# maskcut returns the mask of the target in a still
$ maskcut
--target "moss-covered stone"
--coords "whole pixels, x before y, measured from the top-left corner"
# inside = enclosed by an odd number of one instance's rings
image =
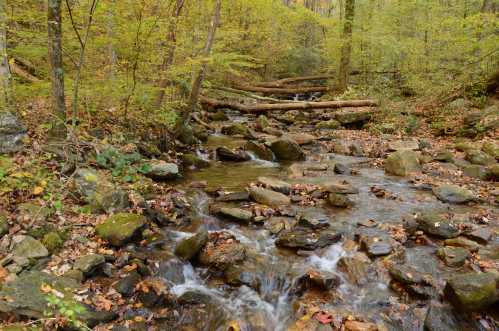
[[[175,249],[175,254],[185,260],[190,260],[195,257],[208,241],[208,231],[204,228],[203,228],[194,235],[179,242]]]
[[[237,123],[226,126],[224,126],[221,131],[224,134],[232,136],[236,135],[240,135],[246,138],[250,139],[254,137],[252,132],[250,130],[247,125],[240,123]]]
[[[454,305],[464,310],[481,310],[497,302],[499,298],[496,287],[498,279],[497,276],[491,273],[481,273],[469,272],[471,273],[461,274],[456,276],[448,280],[444,291],[446,295]]]
[[[488,141],[483,144],[482,149],[484,152],[493,157],[496,159],[499,159],[499,144],[491,141]]]
[[[385,169],[388,173],[399,176],[405,176],[413,172],[419,172],[421,169],[417,153],[413,151],[409,150],[401,150],[393,153],[389,155],[385,162]]]
[[[326,121],[322,121],[316,124],[316,128],[319,129],[327,129],[331,130],[338,129],[341,127],[341,123],[335,120],[328,120]]]
[[[96,231],[97,235],[106,240],[113,246],[121,246],[129,242],[140,235],[141,230],[145,227],[146,223],[145,217],[141,215],[129,213],[119,213],[108,218],[104,223],[100,224],[96,227]]]
[[[305,159],[305,153],[298,144],[294,141],[288,138],[284,138],[276,140],[272,143],[270,147],[272,151],[278,160],[291,161],[297,161]]]
[[[20,204],[17,208],[18,212],[18,219],[26,221],[31,221],[37,223],[43,222],[53,215],[54,211],[50,208],[45,206],[41,206],[33,203],[28,202]]]
[[[5,213],[0,211],[0,238],[4,236],[4,235],[8,233],[9,229],[8,219],[8,215]]]
[[[467,150],[466,153],[465,159],[473,164],[482,165],[490,165],[496,163],[495,158],[484,152],[479,150]]]
[[[181,156],[183,166],[186,167],[195,167],[199,169],[209,167],[210,165],[209,161],[203,159],[194,154],[190,153],[186,153]]]
[[[49,232],[43,236],[42,243],[47,249],[50,253],[53,253],[59,249],[64,245],[64,238],[57,232]]]

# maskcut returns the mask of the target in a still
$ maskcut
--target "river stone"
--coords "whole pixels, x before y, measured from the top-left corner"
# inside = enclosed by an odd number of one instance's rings
[[[355,194],[359,193],[359,190],[348,182],[343,180],[344,181],[336,180],[330,180],[332,181],[328,181],[321,185],[323,190],[327,192],[333,193],[346,194]]]
[[[240,263],[246,259],[246,248],[231,234],[227,232],[213,232],[209,234],[209,238],[207,243],[200,252],[198,259],[201,264],[207,266],[220,270],[225,270],[230,266]]]
[[[314,140],[315,142],[316,137],[310,134],[306,133],[288,133],[282,138],[288,138],[294,141],[299,145],[306,145],[312,143]]]
[[[51,208],[45,206],[41,206],[33,203],[28,202],[17,205],[17,209],[18,215],[18,220],[23,221],[29,221],[35,223],[41,223],[45,222],[48,218],[52,216],[54,212]]]
[[[338,129],[341,127],[341,123],[336,120],[332,119],[333,120],[322,121],[317,123],[315,126],[317,129],[332,130]]]
[[[388,270],[391,277],[395,280],[404,284],[408,285],[419,284],[423,283],[424,278],[422,274],[417,270],[409,265],[399,264],[392,264]]]
[[[373,236],[363,236],[360,241],[361,248],[364,249],[369,257],[376,257],[380,256],[389,255],[392,251],[392,245],[385,239],[379,237]]]
[[[237,150],[235,151],[230,149],[226,147],[220,147],[216,149],[216,153],[219,160],[226,161],[238,162],[242,162],[251,160],[251,156],[246,152],[242,150]]]
[[[452,267],[462,267],[467,259],[470,255],[468,250],[461,247],[456,247],[448,246],[446,247],[442,247],[437,251],[437,255],[444,261],[447,266]]]
[[[105,263],[105,258],[103,255],[97,254],[89,254],[78,258],[75,262],[73,266],[74,269],[79,270],[87,277],[92,275],[95,271]]]
[[[415,151],[420,149],[419,143],[418,141],[413,139],[414,140],[401,140],[389,142],[388,146],[388,150],[391,151],[396,151],[411,150]]]
[[[208,240],[208,232],[206,228],[202,227],[196,234],[190,237],[184,239],[179,242],[175,248],[175,254],[181,258],[185,260],[190,260],[194,258],[206,244]]]
[[[235,192],[226,192],[222,193],[219,197],[216,198],[216,201],[223,202],[242,201],[246,201],[250,199],[249,194],[247,191],[239,191]]]
[[[248,141],[244,146],[244,150],[251,152],[256,155],[259,159],[268,161],[272,161],[274,160],[274,156],[272,151],[264,144],[252,141]]]
[[[104,239],[114,246],[122,246],[141,235],[141,230],[145,227],[146,223],[145,217],[141,215],[129,213],[120,213],[110,217],[104,222],[96,226],[95,228],[97,235]]]
[[[474,241],[466,238],[462,236],[460,236],[456,238],[446,239],[444,242],[446,246],[462,247],[472,252],[476,252],[483,246]]]
[[[23,141],[27,136],[27,131],[25,127],[21,122],[19,118],[15,114],[8,112],[0,111],[0,154],[13,153],[17,152],[21,150],[23,146]]]
[[[169,180],[178,178],[180,175],[179,169],[177,165],[173,163],[169,163],[161,160],[152,160],[148,162],[150,167],[150,171],[146,175],[151,178],[155,180]]]
[[[45,257],[49,255],[47,248],[39,241],[29,236],[17,236],[12,240],[15,242],[12,253],[14,259],[23,259],[40,258]]]
[[[296,161],[305,160],[305,154],[299,145],[295,141],[288,138],[281,138],[272,142],[270,148],[278,160],[289,161]]]
[[[46,316],[45,312],[51,311],[47,299],[47,294],[41,291],[42,285],[48,285],[60,292],[65,294],[65,300],[73,301],[70,291],[76,289],[78,285],[75,280],[64,277],[58,277],[45,273],[37,271],[23,272],[18,278],[4,284],[0,292],[0,312],[9,313],[14,313],[32,318],[42,318]]]
[[[489,155],[498,160],[499,160],[499,143],[497,143],[490,141],[486,141],[482,146],[482,150]]]
[[[209,114],[208,116],[210,120],[215,121],[225,121],[229,120],[229,118],[224,111],[220,110],[217,111],[217,112]]]
[[[496,162],[495,158],[486,153],[479,150],[468,150],[465,155],[465,159],[473,164],[482,165],[486,166],[487,165],[491,165],[495,163],[497,163]]]
[[[454,158],[454,156],[452,152],[444,149],[445,150],[441,150],[436,153],[433,159],[436,161],[443,162],[452,162]]]
[[[275,235],[286,229],[289,229],[294,219],[289,217],[278,217],[274,216],[265,221],[264,226],[270,233]]]
[[[108,213],[120,211],[129,207],[130,204],[128,194],[120,188],[110,182],[102,175],[91,169],[80,168],[74,174],[73,188],[77,195],[90,205],[93,210],[97,212],[103,211]]]
[[[48,249],[49,253],[53,253],[57,251],[58,249],[62,248],[64,244],[64,239],[62,235],[55,231],[51,231],[51,232],[45,234],[42,239],[42,244]]]
[[[217,213],[220,215],[230,219],[246,222],[250,222],[253,217],[253,213],[250,211],[239,208],[235,208],[223,207],[219,209]]]
[[[294,228],[296,229],[281,231],[276,241],[276,246],[298,249],[309,250],[314,250],[318,248],[322,248],[328,246],[337,242],[342,238],[341,234],[334,233],[326,231],[322,231],[319,233],[306,229]]]
[[[285,194],[290,194],[292,188],[291,184],[276,178],[266,177],[258,177],[257,181],[265,187],[278,192]]]
[[[328,196],[328,201],[331,206],[339,208],[349,208],[354,206],[355,204],[353,200],[351,200],[347,194],[331,193]]]
[[[433,300],[430,304],[424,323],[424,330],[429,331],[443,331],[458,330],[462,331],[469,330],[479,330],[483,329],[479,327],[475,321],[460,313],[455,311],[451,306]]]
[[[250,197],[255,201],[262,204],[272,207],[280,207],[291,204],[290,198],[285,195],[281,193],[266,189],[258,187],[250,187],[249,190]]]
[[[463,174],[469,177],[475,178],[483,180],[486,180],[491,177],[491,175],[490,170],[483,166],[479,165],[471,164],[472,165],[467,165],[462,168]]]
[[[253,133],[251,131],[246,124],[238,123],[234,123],[236,124],[233,124],[222,127],[221,131],[223,134],[232,136],[236,135],[240,135],[248,139],[253,139],[254,137]]]
[[[345,273],[346,277],[353,283],[360,285],[366,284],[368,280],[368,266],[370,262],[368,258],[363,254],[359,254],[349,257],[341,257],[338,263],[338,268],[341,272]]]
[[[440,215],[436,212],[431,211],[427,211],[417,215],[416,220],[418,224],[418,228],[423,231],[427,234],[442,238],[454,238],[458,236],[460,232],[457,226],[450,220]]]
[[[5,212],[1,211],[0,212],[0,238],[1,238],[10,231],[9,230],[8,216]]]
[[[433,188],[433,192],[438,199],[444,202],[455,204],[461,204],[476,200],[476,198],[471,191],[456,185],[448,184],[444,184]]]
[[[230,266],[224,272],[226,283],[232,286],[240,286],[245,285],[253,289],[258,290],[261,284],[258,275],[258,271],[263,266],[258,266],[254,263],[246,260],[243,264]]]
[[[210,162],[201,158],[196,155],[192,153],[186,153],[181,156],[182,163],[184,167],[194,167],[200,169],[204,168],[208,168],[210,166]]]
[[[292,294],[300,296],[306,291],[314,288],[323,291],[328,291],[337,288],[340,284],[340,278],[335,274],[323,271],[313,270],[308,270],[303,274],[297,277],[294,281],[291,291]]]
[[[457,307],[464,310],[481,310],[493,304],[499,300],[498,292],[496,287],[498,279],[496,274],[488,273],[483,273],[469,272],[471,273],[462,274],[455,276],[447,281],[444,291],[447,298]]]
[[[150,277],[145,279],[138,284],[136,288],[137,295],[137,299],[144,304],[144,306],[148,308],[152,308],[170,306],[174,302],[174,298],[170,291],[170,287],[165,279],[157,277]]]
[[[476,229],[469,233],[464,234],[469,238],[479,243],[479,244],[486,245],[491,239],[493,235],[493,230],[488,227],[481,227]]]
[[[330,226],[330,221],[331,221],[329,217],[319,210],[315,208],[308,208],[300,213],[298,216],[297,226],[313,229],[318,229],[325,228]]]
[[[406,176],[410,173],[417,172],[421,171],[421,167],[419,161],[418,155],[416,152],[409,150],[404,150],[400,151],[397,151],[389,155],[385,162],[385,169],[388,173],[399,176]]]

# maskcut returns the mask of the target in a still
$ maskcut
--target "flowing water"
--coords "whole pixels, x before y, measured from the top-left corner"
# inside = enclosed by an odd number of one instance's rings
[[[190,320],[192,311],[187,311],[179,324],[190,325],[199,330],[226,330],[231,321],[237,321],[242,330],[285,330],[294,321],[293,304],[297,299],[290,291],[297,276],[310,269],[339,275],[341,283],[334,298],[326,306],[347,314],[357,314],[379,320],[382,309],[397,300],[396,295],[389,287],[389,277],[377,267],[378,260],[369,264],[370,271],[362,285],[352,283],[337,267],[340,258],[356,254],[345,247],[345,242],[352,238],[358,222],[373,220],[379,223],[396,225],[417,209],[445,208],[445,205],[436,200],[430,192],[415,189],[406,179],[387,176],[383,171],[365,167],[366,159],[329,154],[323,154],[314,163],[328,164],[330,169],[338,162],[358,169],[358,175],[335,175],[332,170],[325,171],[316,176],[289,178],[288,166],[256,159],[241,163],[220,162],[212,161],[213,165],[209,168],[187,174],[185,180],[186,185],[192,181],[206,181],[209,189],[223,188],[228,191],[241,190],[260,176],[274,176],[295,184],[319,184],[331,178],[346,179],[361,191],[354,197],[356,204],[354,208],[343,210],[322,206],[322,211],[329,215],[332,220],[331,227],[344,235],[343,241],[306,256],[275,247],[275,237],[262,227],[221,220],[209,214],[210,197],[202,191],[190,192],[190,201],[199,222],[183,230],[169,232],[171,248],[181,239],[196,231],[198,225],[202,223],[211,231],[224,230],[231,232],[251,253],[257,267],[254,273],[258,280],[258,286],[251,288],[247,286],[233,287],[226,285],[205,268],[176,260],[168,265],[163,276],[173,283],[172,292],[179,297],[188,293],[195,293],[204,297],[209,308],[200,319],[194,322]],[[441,266],[435,256],[433,248],[407,248],[405,256],[411,264],[440,278],[450,271]],[[221,145],[233,148],[241,146],[245,141],[218,135],[211,137],[205,148],[213,148]],[[369,191],[374,185],[391,193],[396,199],[377,198]],[[467,206],[454,209],[455,213],[471,211]]]

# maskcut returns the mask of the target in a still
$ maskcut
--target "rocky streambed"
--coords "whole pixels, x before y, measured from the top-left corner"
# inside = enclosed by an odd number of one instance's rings
[[[171,162],[153,160],[147,176],[153,179],[156,193],[126,194],[127,188],[118,188],[104,180],[93,170],[78,169],[74,176],[74,189],[95,210],[115,214],[100,218],[89,231],[96,243],[85,243],[89,250],[75,254],[67,249],[46,264],[21,273],[34,260],[40,261],[48,256],[48,239],[38,240],[30,236],[18,236],[11,244],[11,255],[1,263],[20,275],[0,290],[0,311],[40,319],[48,305],[39,289],[64,293],[80,288],[74,300],[88,304],[83,320],[98,330],[362,330],[496,330],[498,326],[499,236],[497,176],[497,145],[487,143],[480,148],[468,144],[449,149],[436,142],[387,136],[374,138],[360,131],[336,130],[339,126],[356,127],[369,119],[364,110],[359,116],[350,114],[320,121],[313,126],[278,117],[273,119],[237,117],[224,118],[198,149],[184,153],[180,158],[183,169]],[[57,277],[35,270],[56,271]],[[74,232],[70,241],[83,240]]]

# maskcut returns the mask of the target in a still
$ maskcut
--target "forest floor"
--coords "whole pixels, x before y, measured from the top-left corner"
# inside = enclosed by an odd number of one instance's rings
[[[72,143],[61,144],[48,141],[44,102],[35,103],[23,114],[29,131],[23,150],[0,159],[0,312],[6,331],[21,326],[51,330],[71,324],[78,329],[111,330],[423,330],[493,330],[499,328],[498,303],[499,253],[499,101],[491,98],[485,111],[474,110],[463,98],[452,102],[443,113],[424,112],[414,105],[394,104],[381,108],[344,109],[339,111],[277,112],[258,117],[234,112],[203,112],[199,114],[212,130],[197,124],[182,140],[200,141],[195,147],[183,143],[151,139],[150,134],[125,134],[111,119],[117,117],[109,111],[98,124],[89,120]]]

